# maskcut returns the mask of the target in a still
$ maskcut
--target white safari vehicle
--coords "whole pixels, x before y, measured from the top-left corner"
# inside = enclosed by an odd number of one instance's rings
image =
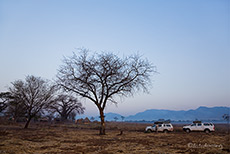
[[[152,132],[164,132],[165,133],[173,131],[173,127],[171,123],[163,122],[156,122],[152,125],[154,126],[148,126],[146,127],[145,132],[149,132],[147,133]]]
[[[186,126],[183,127],[183,130],[188,133],[192,131],[202,131],[206,133],[209,133],[215,131],[215,127],[214,124],[210,123],[203,123],[200,121],[194,121],[193,124]]]

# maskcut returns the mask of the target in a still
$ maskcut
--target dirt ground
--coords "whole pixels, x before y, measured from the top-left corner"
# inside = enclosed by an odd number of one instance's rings
[[[181,125],[174,125],[175,131],[170,133],[144,133],[144,129],[149,124],[121,123],[111,122],[107,124],[107,128],[106,135],[98,135],[99,124],[84,124],[80,125],[72,124],[31,124],[29,129],[23,129],[23,124],[0,124],[0,154],[51,154],[122,154],[120,153],[129,154],[154,154],[189,153],[229,153],[229,135],[227,129],[227,125],[216,125],[216,132],[208,134],[201,132],[186,133],[182,131]],[[123,130],[123,134],[120,136],[120,130]]]

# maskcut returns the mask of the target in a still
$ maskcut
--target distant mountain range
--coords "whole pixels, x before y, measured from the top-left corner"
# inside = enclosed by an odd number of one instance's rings
[[[108,121],[123,121],[121,120],[128,121],[155,121],[159,119],[163,119],[167,120],[168,119],[176,121],[183,120],[191,120],[189,121],[196,120],[221,120],[219,121],[223,120],[222,116],[229,113],[229,108],[227,107],[204,107],[202,106],[194,110],[186,110],[188,111],[183,110],[177,111],[173,110],[169,110],[153,109],[147,110],[143,112],[140,112],[134,115],[132,115],[125,117],[124,116],[122,120],[122,115],[114,113],[106,113],[105,115],[105,119]],[[94,116],[95,120],[99,120],[99,117],[95,117]]]

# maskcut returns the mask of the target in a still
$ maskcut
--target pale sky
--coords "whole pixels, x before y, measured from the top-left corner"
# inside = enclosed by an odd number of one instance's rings
[[[122,55],[128,55],[138,52],[157,66],[158,74],[153,76],[153,86],[150,90],[150,94],[139,93],[130,98],[124,98],[117,106],[113,105],[108,105],[105,112],[114,112],[124,115],[128,115],[143,111],[147,109],[163,109],[180,110],[195,109],[201,106],[229,106],[230,98],[230,0],[194,0],[190,1],[180,0],[99,0],[38,0],[0,0],[0,92],[6,91],[13,81],[19,79],[24,79],[26,75],[31,75],[40,76],[47,79],[54,80],[58,69],[62,62],[63,56],[71,56],[73,51],[82,47],[87,48],[93,51],[110,51]],[[93,103],[86,100],[82,102],[86,109],[86,115],[97,115],[98,111]]]

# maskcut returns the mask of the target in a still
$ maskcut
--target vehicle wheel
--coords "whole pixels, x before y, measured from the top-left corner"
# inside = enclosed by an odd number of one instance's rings
[[[145,132],[149,133],[153,132],[149,129]]]
[[[208,129],[207,128],[204,132],[208,134],[209,132],[210,134],[210,130]]]
[[[186,131],[185,129],[186,133],[190,133],[190,129],[186,129]]]
[[[164,130],[163,133],[168,133],[168,130]]]

